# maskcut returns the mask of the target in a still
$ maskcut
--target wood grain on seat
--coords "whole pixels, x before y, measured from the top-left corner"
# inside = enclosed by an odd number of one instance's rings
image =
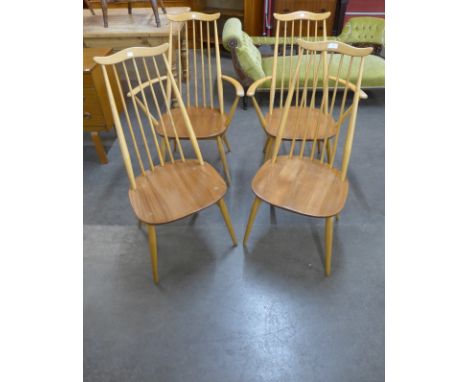
[[[325,114],[318,109],[315,108],[309,111],[308,109],[295,107],[290,107],[287,120],[291,123],[286,124],[284,133],[282,139],[287,140],[291,140],[295,137],[298,139],[303,139],[305,133],[306,140],[314,140],[316,136],[316,129],[319,128],[317,139],[321,140],[335,136],[337,129],[337,124],[331,115]],[[276,137],[280,124],[283,108],[274,108],[271,114],[269,113],[265,114],[266,128],[267,133],[271,136]]]
[[[219,110],[207,108],[203,108],[187,107],[186,109],[193,127],[197,139],[207,139],[214,138],[223,134],[226,130],[226,115],[222,115]],[[171,112],[174,123],[179,139],[189,139],[189,137],[183,117],[180,109],[174,107]],[[172,126],[168,114],[164,114],[162,118],[165,126]],[[158,134],[163,135],[162,123],[157,125],[156,130]],[[167,130],[168,137],[171,138],[175,137],[172,127]]]
[[[199,211],[219,201],[226,192],[227,187],[224,181],[212,166],[207,163],[201,166],[197,160],[188,160],[184,162],[176,160],[173,164],[167,163],[163,166],[156,166],[153,171],[147,171],[145,176],[136,177],[136,190],[129,189],[129,196],[132,207],[139,220],[148,224],[163,224],[180,219]]]
[[[347,180],[341,181],[339,171],[333,168],[329,168],[327,164],[322,164],[317,161],[313,161],[308,158],[278,156],[274,165],[270,159],[259,169],[252,182],[253,191],[259,198],[273,205],[308,216],[319,217],[328,217],[338,214],[344,206],[347,197],[349,185]]]

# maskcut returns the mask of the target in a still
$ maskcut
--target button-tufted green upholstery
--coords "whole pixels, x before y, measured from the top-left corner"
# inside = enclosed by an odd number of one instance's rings
[[[338,36],[338,40],[349,44],[358,43],[367,43],[384,45],[385,24],[385,20],[381,18],[371,17],[356,17],[349,19],[343,28],[342,33]]]
[[[230,18],[225,23],[222,36],[223,45],[227,50],[231,50],[231,45],[234,43],[239,64],[243,72],[251,79],[257,79],[265,77],[262,65],[262,57],[260,52],[257,47],[253,43],[249,35],[242,31],[242,26],[240,20],[236,18]]]
[[[223,32],[222,38],[224,47],[230,51],[235,47],[237,59],[233,56],[234,65],[240,66],[240,71],[236,68],[238,74],[244,77],[241,82],[246,86],[255,81],[272,74],[273,57],[262,57],[260,52],[255,45],[263,44],[268,45],[274,44],[274,37],[256,37],[252,38],[242,31],[242,26],[240,20],[235,18],[231,18],[226,21]],[[334,37],[326,37],[330,40],[336,40],[355,45],[359,44],[366,45],[384,45],[384,36],[385,22],[383,19],[372,17],[357,17],[349,20],[346,24],[341,35]],[[385,60],[381,57],[372,55],[366,58],[361,88],[383,88],[385,85]],[[278,61],[278,73],[282,73],[283,58],[279,56]],[[285,73],[289,74],[289,57],[285,63]],[[269,89],[269,82],[265,82],[258,89]]]

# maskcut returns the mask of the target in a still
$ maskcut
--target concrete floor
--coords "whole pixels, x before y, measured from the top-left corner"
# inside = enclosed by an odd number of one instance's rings
[[[326,381],[375,382],[384,380],[384,92],[374,91],[361,103],[349,173],[350,193],[340,220],[336,225],[331,278],[323,275],[324,240],[324,221],[301,216],[262,205],[255,222],[248,247],[233,247],[217,207],[213,206],[197,215],[158,228],[160,286],[154,286],[152,279],[146,233],[138,228],[128,200],[128,183],[117,142],[111,134],[105,135],[110,164],[101,166],[89,140],[85,135],[84,156],[84,381]],[[238,238],[241,243],[253,197],[249,183],[261,164],[264,136],[252,106],[246,112],[239,107],[228,134],[233,151],[228,156],[233,182],[225,197]],[[222,167],[214,142],[201,142],[204,158],[222,173]],[[223,72],[233,75],[232,63],[223,57]],[[226,105],[233,101],[233,92],[226,87]],[[266,112],[267,100],[262,98],[262,107]]]

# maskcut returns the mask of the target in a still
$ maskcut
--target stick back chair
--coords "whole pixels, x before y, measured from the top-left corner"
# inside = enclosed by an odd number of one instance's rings
[[[124,164],[130,183],[129,195],[130,203],[138,220],[147,224],[154,282],[158,283],[157,250],[155,225],[168,223],[188,216],[216,203],[220,209],[235,246],[236,238],[223,197],[227,189],[225,182],[212,166],[204,161],[186,109],[169,65],[167,54],[170,45],[166,43],[157,47],[146,48],[142,47],[125,49],[110,56],[93,58],[101,65],[108,94]],[[195,159],[191,159],[185,154],[175,127],[175,115],[166,95],[167,82],[170,82],[179,106],[176,112],[182,115],[184,125],[190,140]],[[162,142],[168,143],[170,130],[178,147],[180,158],[176,159],[170,151],[168,162],[162,152]],[[108,71],[112,72],[116,78],[124,78],[129,103],[125,102],[125,93],[123,85],[117,80],[118,91],[114,92],[110,84]],[[116,104],[117,99],[121,99],[123,106],[123,113],[119,114]],[[157,135],[155,127],[160,127],[163,134]]]
[[[244,90],[240,83],[232,77],[222,74],[220,56],[217,21],[221,13],[209,14],[194,12],[167,16],[170,22],[169,46],[172,51],[174,45],[177,50],[177,55],[169,54],[170,60],[174,56],[176,62],[171,62],[171,66],[178,74],[178,87],[185,96],[186,106],[196,137],[201,140],[216,140],[219,153],[222,162],[228,185],[232,182],[230,174],[223,143],[230,149],[226,134],[228,128],[231,122],[238,104],[239,98],[244,96]],[[234,86],[236,94],[233,104],[226,115],[224,107],[223,80]],[[180,139],[189,139],[188,135],[184,128],[180,114],[176,114],[176,127]],[[172,33],[173,23],[185,23],[184,34],[179,29],[177,35]],[[183,56],[184,48],[192,44],[192,50]],[[216,91],[213,90],[214,79],[216,83]]]
[[[333,227],[334,219],[344,207],[348,192],[347,173],[352,147],[359,101],[363,94],[360,89],[365,57],[372,53],[372,48],[356,48],[337,41],[309,42],[298,40],[299,52],[298,59],[281,113],[278,132],[272,150],[272,158],[267,160],[258,171],[252,181],[252,188],[256,196],[252,206],[244,238],[244,245],[247,241],[261,200],[287,210],[307,216],[325,218],[325,274],[329,276],[331,269]],[[325,151],[318,152],[318,139],[325,122],[329,129],[335,131],[329,161],[324,161]],[[279,155],[281,143],[286,132],[291,132],[291,147],[287,155]],[[317,97],[319,70],[323,70],[322,87],[329,83],[331,93],[323,92],[321,97]],[[297,87],[301,67],[304,63],[306,67],[303,89],[298,92]],[[338,69],[335,73],[329,69],[334,59],[338,61]],[[313,120],[313,126],[302,124],[303,119],[308,120],[313,115],[317,115]],[[323,140],[326,145],[330,140],[330,134],[323,134]],[[343,92],[337,93],[338,83],[344,87]],[[358,73],[351,73],[356,68],[352,62],[357,62]],[[358,79],[355,84],[350,81],[351,76]]]
[[[285,14],[274,13],[276,27],[272,75],[256,81],[248,88],[247,95],[251,97],[258,117],[267,137],[264,149],[265,153],[265,161],[271,154],[271,146],[277,134],[286,96],[285,95],[292,81],[293,71],[296,65],[298,56],[294,54],[297,50],[297,41],[302,38],[308,41],[326,41],[326,22],[331,12],[317,13],[305,11],[298,11]],[[255,97],[256,89],[266,82],[270,82],[269,103],[269,110],[264,116]],[[283,139],[291,140],[293,134],[287,124]],[[298,98],[296,96],[295,105],[291,107],[291,116],[297,112]],[[303,77],[296,84],[297,94],[303,85]],[[323,139],[323,135],[319,133],[318,140]],[[309,117],[313,119],[318,116],[313,114]],[[311,121],[303,121],[304,126]],[[309,139],[315,136],[312,131]],[[279,104],[275,107],[275,101]]]

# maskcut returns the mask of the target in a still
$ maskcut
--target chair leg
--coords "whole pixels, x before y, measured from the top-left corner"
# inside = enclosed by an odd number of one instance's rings
[[[224,142],[224,144],[225,144],[228,151],[229,152],[231,152],[231,148],[227,138],[227,135],[225,134],[223,134],[222,138]]]
[[[251,210],[249,216],[248,222],[244,236],[243,244],[246,245],[248,239],[258,210],[258,208],[261,203],[262,202],[260,198],[256,197],[252,205]]]
[[[265,163],[269,158],[270,160],[271,155],[272,145],[274,141],[274,139],[273,138],[269,136],[267,139],[266,145],[265,147],[265,151],[263,163]]]
[[[153,280],[155,284],[158,284],[159,280],[158,275],[158,267],[157,246],[157,241],[156,230],[154,225],[148,225],[148,237],[151,257],[152,267]]]
[[[153,14],[154,12],[157,27],[160,27],[161,25],[159,16],[158,9],[157,1],[155,0],[150,0],[151,6],[153,10]]]
[[[104,27],[107,28],[108,26],[108,7],[107,0],[101,0],[101,6],[103,14]]]
[[[247,110],[248,106],[248,96],[244,95],[243,98],[243,110]]]
[[[237,240],[234,229],[233,228],[230,217],[227,207],[223,198],[217,202],[217,204],[221,212],[230,235],[234,246],[237,246]]]
[[[163,0],[159,0],[160,6],[160,8],[162,8],[164,14],[167,14],[166,8]]]
[[[220,136],[216,137],[216,138],[218,149],[220,155],[224,170],[228,187],[231,183],[231,179],[230,175],[227,161],[221,137]]]
[[[325,229],[325,276],[329,276],[331,272],[331,266],[332,250],[333,236],[333,232],[334,216],[326,218]]]
[[[132,5],[131,1],[128,1],[128,14],[132,14]]]
[[[91,137],[95,146],[95,149],[97,153],[99,160],[101,164],[106,164],[108,163],[108,159],[103,145],[97,132],[91,132]]]
[[[326,146],[327,162],[328,163],[332,162],[331,161],[331,148],[330,141],[331,140],[327,139]]]
[[[84,1],[86,5],[90,11],[92,15],[95,15],[95,13],[93,8],[90,2],[88,1],[90,0],[84,0]]]
[[[161,149],[161,154],[164,161],[166,161],[166,153],[167,149],[165,140],[163,139],[162,138]]]

